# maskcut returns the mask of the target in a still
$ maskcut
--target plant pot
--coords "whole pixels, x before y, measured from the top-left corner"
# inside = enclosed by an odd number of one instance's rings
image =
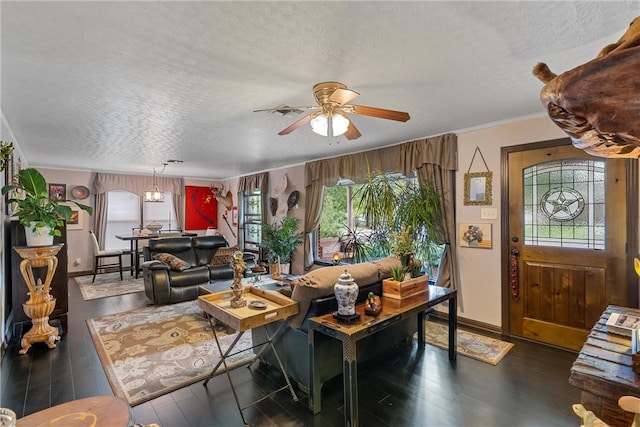
[[[269,273],[271,274],[275,274],[279,273],[283,275],[287,275],[290,274],[290,263],[280,263],[280,268],[278,272],[278,265],[277,263],[275,264],[269,264]]]
[[[393,279],[384,279],[382,283],[383,287],[383,297],[395,299],[402,299],[416,295],[428,291],[428,283],[429,277],[425,275],[399,282]]]
[[[32,231],[33,227],[33,223],[30,223],[29,227],[25,227],[25,232],[26,242],[27,246],[31,247],[36,246],[49,246],[53,245],[54,236],[49,234],[51,229],[47,226],[41,227],[37,227],[34,232]]]

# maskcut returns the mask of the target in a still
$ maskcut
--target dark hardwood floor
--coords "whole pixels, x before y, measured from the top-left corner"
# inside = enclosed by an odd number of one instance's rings
[[[448,360],[446,351],[427,345],[425,352],[418,352],[415,343],[359,368],[359,412],[362,426],[575,426],[581,421],[572,412],[571,405],[580,401],[579,391],[568,384],[569,369],[577,354],[520,340],[514,340],[515,346],[496,367],[461,356],[453,365]],[[72,278],[69,284],[69,329],[63,336],[56,349],[50,350],[42,343],[35,344],[26,355],[19,355],[17,342],[11,342],[2,362],[0,406],[11,408],[21,417],[58,404],[84,397],[113,394],[100,363],[85,322],[88,318],[135,309],[149,304],[144,292],[84,302],[75,282]],[[242,423],[225,374],[212,379],[207,388],[198,383],[134,407],[133,412],[137,423],[158,423],[164,427],[213,426],[240,426]],[[244,411],[247,422],[259,426],[344,426],[341,377],[325,385],[322,398],[323,410],[317,417],[308,412],[306,395],[299,391],[299,402],[293,401],[286,390]],[[242,402],[250,402],[285,383],[273,368],[257,365],[252,369],[241,368],[233,371],[234,383]]]

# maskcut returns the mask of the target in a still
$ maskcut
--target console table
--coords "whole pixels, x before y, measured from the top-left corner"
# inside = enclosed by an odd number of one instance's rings
[[[606,323],[612,313],[632,314],[640,317],[640,310],[612,305],[607,307],[591,331],[570,371],[569,383],[581,390],[581,405],[611,426],[630,426],[633,421],[634,414],[623,410],[618,405],[618,398],[626,395],[640,397],[640,377],[632,369],[631,341],[630,337],[608,333]]]
[[[358,427],[357,343],[360,339],[380,331],[410,316],[417,316],[418,326],[418,343],[419,349],[423,349],[425,345],[424,332],[424,312],[428,308],[447,301],[449,305],[448,323],[449,329],[449,341],[448,352],[449,360],[456,360],[457,334],[457,290],[430,285],[427,292],[400,300],[382,297],[382,311],[375,317],[369,316],[364,313],[364,304],[356,306],[356,310],[360,315],[360,319],[351,323],[343,323],[337,320],[330,314],[309,318],[310,369],[309,406],[315,415],[321,411],[321,387],[318,381],[314,381],[314,374],[323,362],[316,357],[314,344],[316,334],[320,333],[336,339],[342,341],[344,394],[345,426]]]

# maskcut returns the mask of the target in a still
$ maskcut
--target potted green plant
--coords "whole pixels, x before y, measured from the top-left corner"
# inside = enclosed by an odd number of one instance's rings
[[[356,225],[352,228],[345,225],[343,230],[339,237],[339,241],[341,245],[341,251],[345,253],[345,257],[351,259],[353,263],[367,262],[369,255],[369,243],[370,235],[364,230],[360,230]]]
[[[286,217],[281,221],[273,224],[263,223],[262,229],[263,233],[262,241],[261,245],[269,262],[273,265],[280,264],[280,273],[287,274],[290,268],[290,263],[296,247],[304,242],[303,233],[297,231],[300,224],[300,219],[291,217]]]
[[[7,202],[14,203],[17,208],[15,215],[24,226],[28,246],[44,246],[53,244],[53,236],[60,236],[62,232],[57,228],[64,225],[63,220],[69,220],[72,212],[71,207],[61,204],[61,202],[69,202],[74,204],[91,215],[93,211],[91,207],[75,202],[64,200],[50,200],[46,180],[38,170],[33,168],[28,168],[19,171],[17,183],[6,185],[1,190],[3,195],[12,192]]]
[[[410,227],[405,227],[399,232],[391,232],[392,237],[391,252],[401,260],[402,265],[406,268],[408,267],[416,250],[413,234]]]
[[[439,242],[443,241],[441,194],[437,192],[433,186],[427,183],[408,183],[391,175],[379,172],[375,173],[368,169],[365,181],[354,193],[354,204],[357,210],[362,213],[368,227],[375,230],[382,237],[386,236],[389,240],[388,244],[382,244],[378,240],[377,245],[381,247],[390,247],[392,253],[400,257],[404,255],[413,255],[420,258],[424,261],[430,262],[432,258],[432,252],[437,251]],[[408,256],[407,262],[413,257]]]

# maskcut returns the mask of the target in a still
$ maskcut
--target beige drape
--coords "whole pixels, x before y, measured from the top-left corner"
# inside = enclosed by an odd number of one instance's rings
[[[454,289],[458,289],[459,280],[458,271],[456,236],[455,205],[455,171],[441,168],[439,165],[431,164],[425,164],[417,169],[417,174],[419,182],[426,182],[432,185],[441,196],[440,205],[443,209],[442,222],[441,226],[443,231],[443,236],[433,236],[439,238],[438,244],[445,244],[445,250],[442,257],[437,282],[438,286],[452,287]]]
[[[407,176],[413,176],[415,171],[426,165],[436,165],[441,172],[437,174],[435,169],[427,168],[418,174],[424,174],[421,180],[430,182],[442,191],[444,201],[443,205],[446,227],[448,254],[446,260],[448,273],[442,280],[442,284],[457,289],[457,257],[453,256],[455,252],[454,243],[455,230],[454,187],[454,175],[457,168],[457,136],[453,134],[445,134],[439,136],[416,140],[392,146],[306,163],[305,170],[306,202],[305,207],[305,267],[310,268],[313,262],[313,252],[311,248],[311,233],[317,228],[321,214],[323,190],[324,186],[335,186],[340,179],[348,178],[357,183],[365,180],[368,170],[385,173],[399,172]],[[450,224],[454,225],[452,230]]]
[[[174,213],[178,225],[181,226],[183,222],[182,206],[184,183],[184,178],[179,178],[161,177],[129,175],[102,173],[97,173],[93,185],[93,190],[96,202],[94,214],[94,231],[101,245],[104,245],[107,220],[107,201],[106,192],[114,190],[119,190],[128,191],[143,197],[146,189],[155,183],[161,191],[165,192],[170,191],[172,194]]]

